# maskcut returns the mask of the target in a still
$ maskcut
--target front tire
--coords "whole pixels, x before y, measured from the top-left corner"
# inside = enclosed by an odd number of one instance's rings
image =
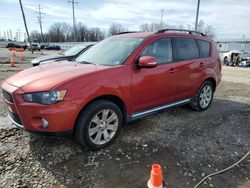
[[[200,87],[199,88],[196,95],[192,100],[191,102],[191,106],[194,110],[199,111],[203,111],[208,109],[212,102],[215,88],[211,81],[204,81]]]
[[[104,148],[111,144],[118,136],[122,126],[123,122],[122,114],[120,108],[115,104],[109,101],[103,100],[97,100],[92,103],[85,108],[81,113],[76,123],[75,132],[74,131],[75,137],[80,144],[92,150],[96,150]]]

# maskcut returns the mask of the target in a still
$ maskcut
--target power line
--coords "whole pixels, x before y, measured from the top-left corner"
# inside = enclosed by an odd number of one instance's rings
[[[75,4],[79,5],[77,4],[79,3],[74,0],[69,1],[71,0],[69,0],[68,3],[71,3],[72,7],[73,15],[73,41],[75,42],[76,27],[75,26],[76,22],[75,17],[75,9],[74,11],[75,7]]]
[[[44,42],[44,38],[42,26],[42,19],[43,17],[41,16],[45,14],[42,12],[42,7],[41,9],[40,3],[39,5],[36,12],[34,12],[38,14],[38,16],[37,17],[40,28],[40,30],[42,38],[42,42]]]

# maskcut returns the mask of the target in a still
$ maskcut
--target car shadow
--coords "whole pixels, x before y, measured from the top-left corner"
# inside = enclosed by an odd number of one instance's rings
[[[31,133],[29,144],[32,155],[45,171],[45,176],[48,174],[53,177],[55,181],[51,182],[51,186],[79,187],[146,187],[150,172],[151,164],[158,163],[162,165],[164,176],[169,187],[193,187],[201,178],[202,173],[207,174],[228,166],[237,160],[250,149],[249,135],[250,131],[249,123],[250,121],[250,105],[245,103],[230,101],[232,100],[216,99],[207,111],[201,112],[192,111],[186,104],[186,106],[165,110],[159,113],[140,120],[132,122],[125,126],[119,137],[112,145],[105,149],[98,151],[89,151],[76,143],[73,139],[51,138],[33,135]],[[217,187],[236,187],[244,183],[247,176],[243,174],[239,175],[240,167],[237,167],[230,172],[223,175],[218,178],[214,177],[212,183]],[[249,172],[250,167],[243,164],[243,169]]]

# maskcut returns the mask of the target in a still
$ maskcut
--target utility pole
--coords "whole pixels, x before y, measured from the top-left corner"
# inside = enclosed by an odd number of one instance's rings
[[[74,0],[69,0],[68,3],[71,3],[73,12],[73,41],[75,42],[76,27],[75,26],[76,22],[75,17],[75,9],[74,11],[75,4],[79,5],[77,4],[79,3]]]
[[[160,26],[162,30],[163,28],[163,21],[164,9],[161,9],[161,17]]]
[[[42,26],[42,19],[43,17],[41,16],[45,14],[42,12],[42,7],[41,9],[40,3],[39,5],[36,12],[34,12],[38,14],[38,16],[37,17],[40,28],[40,30],[42,38],[42,42],[44,42],[44,38]]]
[[[28,38],[28,42],[29,42],[32,53],[33,53],[33,49],[30,38],[27,25],[24,12],[22,4],[22,2],[23,1],[19,0],[21,10],[24,23],[26,31],[27,36]]]
[[[195,30],[196,32],[198,28],[198,24],[199,10],[200,4],[200,0],[198,0],[197,6],[196,17],[195,26]]]

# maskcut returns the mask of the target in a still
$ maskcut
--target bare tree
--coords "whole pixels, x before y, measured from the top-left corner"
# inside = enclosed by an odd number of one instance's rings
[[[215,33],[214,29],[211,25],[207,25],[204,30],[204,34],[212,38],[215,38]]]
[[[33,30],[32,32],[31,30],[30,37],[31,39],[35,39],[40,42],[43,41],[43,38],[42,34],[37,31],[38,30]]]
[[[198,24],[197,25],[197,31],[203,32],[204,30],[205,24],[203,20],[199,20]]]
[[[161,24],[153,23],[144,23],[139,26],[141,31],[148,32],[152,32],[156,31],[156,30],[161,28]]]
[[[50,26],[48,33],[49,37],[49,40],[52,42],[65,42],[67,38],[69,35],[70,31],[72,31],[72,29],[70,25],[66,23],[61,22],[57,22]]]
[[[141,31],[148,32],[154,32],[163,28],[165,29],[169,28],[174,29],[176,28],[181,29],[194,30],[194,27],[189,24],[176,26],[173,25],[163,24],[163,27],[161,24],[155,23],[144,23],[139,26]],[[214,29],[212,25],[207,25],[203,20],[199,20],[198,24],[197,25],[197,30],[204,33],[205,34],[210,37],[213,38],[215,37],[215,33]]]
[[[84,42],[88,40],[87,37],[88,39],[88,29],[85,25],[80,22],[75,26],[76,34],[76,41]]]
[[[126,28],[120,24],[119,24],[114,23],[110,25],[109,31],[109,35],[115,35],[122,32],[126,31]]]
[[[50,27],[47,33],[44,33],[44,41],[51,42],[69,42],[74,41],[74,31],[71,25],[63,22],[57,22],[50,26]],[[95,41],[99,41],[103,39],[104,39],[104,32],[102,32],[99,27],[98,29],[97,27],[88,29],[83,23],[79,22],[76,26],[76,31],[75,40],[79,42]],[[38,41],[42,41],[42,37],[40,33],[36,30],[31,32],[31,37],[37,39]]]
[[[214,29],[212,25],[210,25],[204,24],[206,23],[202,20],[201,19],[198,23],[197,27],[197,31],[203,32],[204,34],[212,38],[216,37],[215,36],[215,32]]]
[[[172,26],[167,24],[161,23],[162,24],[154,23],[144,23],[139,26],[141,31],[148,32],[155,32],[162,29],[173,28],[175,28],[175,26]]]
[[[88,32],[89,34],[88,41],[99,41],[103,39],[104,37],[103,31],[102,33],[101,30],[98,28],[91,28]]]

